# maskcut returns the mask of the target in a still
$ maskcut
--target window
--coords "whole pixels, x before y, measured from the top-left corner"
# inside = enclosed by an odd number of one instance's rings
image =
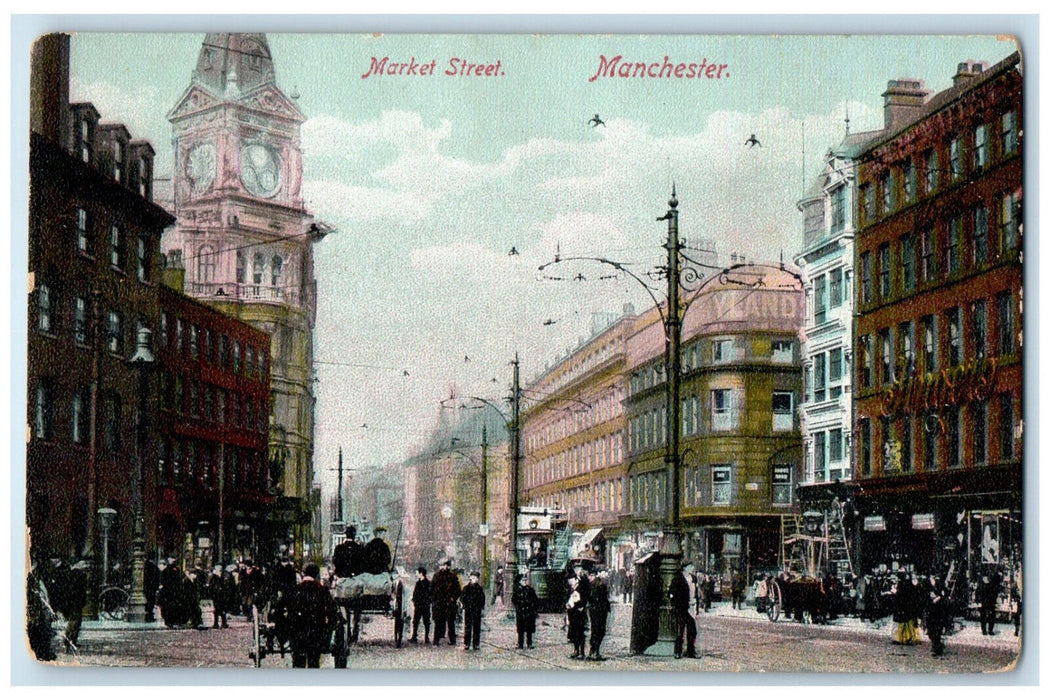
[[[938,159],[936,150],[930,149],[925,152],[923,156],[924,176],[924,190],[927,195],[935,192],[938,186]]]
[[[947,310],[945,314],[948,330],[948,354],[947,358],[949,367],[953,367],[962,363],[963,355],[962,323],[960,309],[956,307]]]
[[[1015,352],[1014,341],[1014,321],[1012,297],[1011,291],[997,295],[996,301],[999,320],[999,354],[1003,356],[1011,355]]]
[[[868,223],[875,219],[875,201],[873,185],[868,183],[860,187],[861,206],[865,222]]]
[[[772,361],[775,363],[781,363],[790,364],[794,359],[794,341],[781,339],[772,341]]]
[[[880,183],[882,198],[882,213],[884,216],[893,212],[895,204],[893,186],[893,178],[891,172],[886,172],[882,177]]]
[[[1016,112],[1012,111],[1008,111],[1001,116],[1002,132],[1001,136],[1003,157],[1011,155],[1017,152],[1018,148],[1018,134],[1016,116]]]
[[[960,264],[960,243],[962,235],[962,221],[961,217],[954,217],[949,221],[945,263],[947,275],[951,275],[959,271]]]
[[[771,496],[772,504],[777,505],[791,505],[792,501],[792,478],[791,474],[792,470],[791,465],[774,464],[772,476],[772,492]]]
[[[86,163],[90,163],[92,159],[92,145],[93,141],[92,136],[92,124],[88,118],[83,118],[80,122],[80,154],[82,162]]]
[[[842,365],[843,357],[843,353],[841,348],[836,348],[828,351],[828,399],[833,400],[841,396],[843,371]]]
[[[870,335],[865,335],[859,337],[858,350],[861,356],[858,367],[859,381],[862,387],[871,387],[872,364],[873,358],[872,341]]]
[[[253,257],[253,282],[254,288],[253,292],[256,296],[259,295],[260,290],[259,289],[262,284],[264,271],[264,259],[262,253],[256,253]]]
[[[982,204],[977,206],[974,210],[974,241],[973,246],[974,264],[979,265],[985,262],[987,258],[988,240],[988,219],[986,207]]]
[[[871,301],[871,285],[872,281],[871,268],[871,257],[869,252],[865,251],[860,256],[861,275],[862,279],[860,300],[863,304]]]
[[[894,358],[892,346],[891,331],[888,327],[879,331],[880,374],[879,381],[883,384],[888,384],[893,382],[893,362]]]
[[[197,359],[199,356],[199,338],[200,332],[199,327],[195,324],[191,324],[189,330],[189,349],[190,355],[193,359]]]
[[[113,179],[118,182],[122,182],[123,168],[123,150],[121,141],[117,140],[114,140],[113,145],[113,156],[114,162]]]
[[[936,412],[932,411],[927,411],[923,417],[922,426],[923,424],[923,469],[928,472],[933,471],[936,467],[937,462],[938,424],[938,417]]]
[[[106,397],[104,404],[104,431],[103,438],[106,449],[112,452],[120,449],[122,440],[122,405],[119,395],[115,394],[111,394]]]
[[[936,240],[933,229],[928,229],[921,234],[922,260],[922,282],[927,283],[934,281],[936,274]]]
[[[841,268],[837,268],[829,273],[829,308],[836,308],[842,305],[843,299],[843,272]]]
[[[826,355],[822,353],[814,355],[813,382],[813,389],[814,387],[813,398],[814,402],[821,402],[825,400],[826,382]]]
[[[282,268],[282,258],[278,255],[274,255],[271,260],[271,286],[279,290],[282,284],[281,278]]]
[[[936,371],[937,365],[936,316],[925,316],[920,321],[922,337],[923,368],[923,372],[928,373]]]
[[[971,409],[973,440],[974,464],[984,464],[987,460],[987,401],[979,401],[972,404]]]
[[[139,234],[137,238],[137,277],[140,282],[149,282],[149,260],[147,240],[145,234]]]
[[[113,224],[110,229],[110,262],[112,266],[118,269],[122,269],[124,265],[124,240],[123,233],[119,225]]]
[[[108,349],[111,353],[118,354],[122,354],[124,346],[123,331],[123,319],[121,314],[116,311],[109,311],[107,319],[107,325]]]
[[[793,429],[793,392],[787,391],[772,391],[772,427],[773,431],[789,431]]]
[[[954,182],[961,178],[963,173],[962,160],[962,146],[959,137],[953,137],[949,144],[949,167],[951,180]]]
[[[1013,459],[1014,455],[1014,430],[1013,407],[1012,396],[1009,394],[1003,394],[999,396],[1000,412],[1000,453],[1003,460]]]
[[[1004,254],[1011,250],[1018,248],[1018,243],[1020,228],[1021,214],[1020,189],[1003,196],[1001,210],[1000,240],[1001,252]]]
[[[238,284],[245,284],[246,280],[246,259],[244,253],[239,250],[236,255],[236,280]]]
[[[870,476],[872,472],[871,433],[870,418],[860,418],[859,423],[860,457],[860,466],[861,476]]]
[[[829,462],[836,464],[841,463],[844,455],[843,444],[843,432],[841,428],[836,428],[828,431]]]
[[[37,288],[37,301],[38,321],[37,325],[40,332],[49,333],[52,328],[52,303],[50,289],[46,283],[40,283]]]
[[[720,362],[728,362],[734,360],[734,341],[730,339],[713,340],[713,361],[717,363]]]
[[[88,344],[88,315],[87,300],[82,297],[76,297],[74,304],[74,339],[77,344],[84,345]]]
[[[79,387],[74,391],[72,401],[72,441],[76,444],[85,444],[88,440],[88,434],[89,400],[88,389],[85,387]]]
[[[732,480],[732,469],[730,465],[712,465],[712,503],[715,505],[727,505],[731,503]]]
[[[913,326],[912,322],[904,322],[898,326],[898,335],[901,346],[901,355],[902,365],[901,370],[898,374],[901,376],[909,376],[913,374],[915,370],[914,339],[913,334]]]
[[[91,223],[88,212],[82,208],[77,209],[77,245],[78,251],[84,254],[90,255],[91,251]]]
[[[913,462],[912,457],[913,453],[912,438],[912,420],[910,415],[906,414],[900,419],[900,468],[902,473],[911,473],[913,470]]]
[[[711,404],[712,408],[712,417],[711,426],[712,430],[719,431],[731,430],[736,427],[736,408],[734,398],[734,392],[729,389],[716,389],[711,392],[712,400]]]
[[[986,353],[986,345],[987,329],[985,304],[984,300],[978,300],[974,302],[972,309],[972,330],[974,342],[974,356],[979,359],[985,357]]]
[[[911,203],[915,201],[916,195],[916,178],[914,165],[912,161],[908,160],[903,166],[902,170],[903,180],[903,190],[905,203]]]
[[[216,254],[210,246],[203,246],[198,250],[197,281],[200,283],[210,283],[215,279],[216,269]]]
[[[907,292],[915,289],[916,283],[915,266],[914,241],[911,234],[906,234],[901,236],[900,241],[900,265],[902,272],[902,277],[903,291]]]
[[[949,466],[957,466],[961,463],[960,420],[960,412],[958,406],[950,406],[945,409],[944,419],[946,430],[947,462]]]
[[[54,404],[54,390],[53,381],[49,378],[38,378],[36,386],[33,411],[34,438],[41,440],[50,440],[53,436]]]
[[[815,279],[814,284],[814,321],[816,325],[820,325],[826,322],[827,303],[826,288],[826,277],[822,275]]]
[[[983,124],[976,127],[974,137],[974,166],[975,170],[980,170],[988,165],[988,134],[989,130],[987,124]]]
[[[249,377],[253,377],[255,372],[254,368],[255,362],[254,349],[250,346],[246,346],[245,353],[245,375]]]
[[[814,450],[813,454],[814,460],[814,481],[826,481],[827,463],[826,440],[827,436],[825,431],[818,431],[813,434],[814,444]]]
[[[884,300],[889,298],[891,294],[891,277],[890,248],[888,243],[884,243],[878,247],[879,279],[879,291],[880,297]]]
[[[840,232],[845,228],[846,221],[847,191],[846,186],[840,186],[831,192],[830,200],[831,212],[831,227],[830,231],[832,234]]]

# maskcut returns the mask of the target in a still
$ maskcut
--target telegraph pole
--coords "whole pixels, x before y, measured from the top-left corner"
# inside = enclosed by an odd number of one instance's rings
[[[520,433],[520,389],[519,360],[517,352],[513,362],[512,405],[512,419],[511,424],[512,454],[511,482],[510,487],[512,496],[511,503],[511,523],[510,544],[512,551],[512,560],[515,576],[518,572],[519,560],[517,541],[518,517],[518,484],[521,456]]]
[[[488,495],[487,472],[487,425],[484,421],[483,415],[482,431],[481,456],[482,498],[482,525],[481,529],[482,553],[482,568],[483,582],[488,582],[488,558],[487,554],[488,524]]]
[[[339,522],[344,522],[343,483],[343,459],[341,446],[340,445],[338,455],[338,464],[337,469],[338,479],[337,502],[337,518]]]

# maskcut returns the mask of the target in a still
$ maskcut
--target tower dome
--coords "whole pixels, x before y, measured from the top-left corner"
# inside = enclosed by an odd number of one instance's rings
[[[249,93],[261,85],[276,84],[271,53],[264,33],[208,33],[204,39],[192,81],[216,95],[226,95],[228,90],[234,90],[238,95]]]

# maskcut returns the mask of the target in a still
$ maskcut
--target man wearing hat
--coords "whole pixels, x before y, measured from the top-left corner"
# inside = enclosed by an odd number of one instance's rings
[[[329,649],[332,633],[341,620],[339,610],[328,591],[319,581],[319,567],[313,563],[309,563],[304,566],[302,579],[287,598],[287,618],[290,625],[290,639],[293,667],[302,668],[320,668],[320,655]]]
[[[609,587],[607,581],[608,575],[606,571],[592,573],[591,580],[591,587],[588,602],[588,607],[591,625],[590,640],[590,651],[587,657],[590,660],[600,661],[604,660],[600,653],[600,647],[606,633],[608,616],[611,608],[609,598]]]
[[[515,609],[515,616],[517,632],[517,648],[522,649],[526,645],[530,650],[533,646],[533,636],[535,632],[539,606],[538,596],[532,587],[530,576],[526,574],[520,577],[520,584],[516,584],[512,596],[512,603]]]
[[[421,565],[417,570],[417,580],[413,588],[412,598],[413,606],[413,612],[412,635],[409,643],[418,643],[418,629],[421,619],[424,625],[424,644],[428,644],[430,627],[432,598],[431,582],[427,577],[427,569]]]
[[[570,593],[566,606],[568,637],[573,646],[573,652],[569,658],[574,659],[585,659],[587,607],[587,600],[581,592],[581,580],[576,572],[570,569],[567,575]]]
[[[451,569],[451,560],[445,560],[435,574],[432,583],[433,598],[432,603],[435,629],[434,642],[436,647],[445,635],[446,628],[450,644],[455,645],[456,641],[455,624],[457,613],[457,602],[461,593],[461,587],[458,577]]]
[[[464,613],[464,649],[479,650],[482,614],[485,603],[485,594],[479,582],[480,572],[474,571],[469,574],[469,582],[463,589],[462,598]]]
[[[680,569],[673,577],[668,591],[675,628],[674,658],[681,658],[683,638],[685,635],[686,647],[685,655],[689,658],[696,658],[695,643],[697,632],[696,624],[689,610],[689,587],[684,571]]]

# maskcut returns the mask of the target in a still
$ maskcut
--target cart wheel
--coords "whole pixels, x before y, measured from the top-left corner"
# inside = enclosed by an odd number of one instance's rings
[[[352,614],[352,627],[350,635],[350,643],[355,644],[357,643],[359,639],[361,619],[361,610],[355,610]]]
[[[253,649],[250,655],[256,668],[261,667],[262,658],[265,654],[265,651],[261,634],[258,610],[252,605],[252,631]]]
[[[781,589],[775,581],[772,588],[767,612],[768,617],[771,622],[776,622],[779,618],[782,608],[782,600]]]
[[[395,592],[394,617],[394,638],[396,647],[400,648],[402,644],[405,619],[404,614],[404,590],[402,582],[399,581],[396,585]]]
[[[335,628],[333,643],[333,656],[335,668],[343,669],[347,668],[348,658],[347,633],[346,625],[343,621]]]

